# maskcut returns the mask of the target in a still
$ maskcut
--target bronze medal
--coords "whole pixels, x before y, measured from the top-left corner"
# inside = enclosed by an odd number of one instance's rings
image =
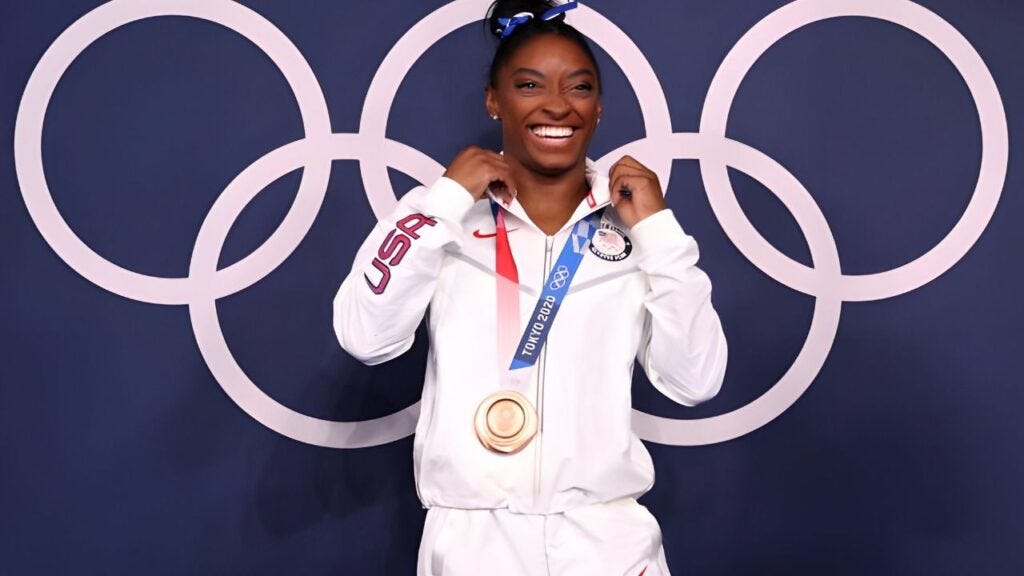
[[[517,392],[509,390],[501,390],[486,397],[479,405],[475,418],[475,429],[480,442],[491,451],[510,454],[517,452],[527,445],[537,433],[537,415],[535,409],[526,397]]]

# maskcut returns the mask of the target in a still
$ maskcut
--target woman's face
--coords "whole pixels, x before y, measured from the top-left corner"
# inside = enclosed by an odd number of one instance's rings
[[[531,170],[541,174],[558,175],[576,167],[583,162],[601,112],[596,70],[585,52],[571,40],[555,34],[543,34],[524,41],[498,72],[495,86],[488,87],[486,103],[489,113],[500,117],[502,123],[504,154]]]

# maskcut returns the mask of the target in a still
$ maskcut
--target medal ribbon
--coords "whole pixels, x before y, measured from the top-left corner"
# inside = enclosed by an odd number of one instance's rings
[[[527,326],[513,351],[515,337],[519,324],[519,304],[518,273],[508,240],[508,235],[503,213],[497,204],[493,202],[492,207],[496,224],[496,266],[497,278],[499,363],[512,354],[512,359],[508,371],[501,370],[503,387],[517,389],[515,379],[510,377],[511,372],[535,365],[548,336],[556,316],[595,233],[602,211],[594,212],[576,223],[559,256],[551,270]]]
[[[510,246],[503,212],[495,202],[491,204],[496,226],[496,235],[495,268],[497,275],[497,289],[498,315],[497,319],[498,335],[498,358],[500,379],[503,388],[510,389],[517,388],[508,376],[508,372],[502,368],[502,364],[511,356],[515,347],[519,322],[520,301],[518,271]]]

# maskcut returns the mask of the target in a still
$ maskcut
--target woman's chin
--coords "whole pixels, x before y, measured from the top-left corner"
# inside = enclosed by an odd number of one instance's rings
[[[556,176],[572,170],[578,167],[583,158],[579,153],[563,153],[561,154],[544,154],[532,156],[529,163],[530,168],[538,173],[550,176]]]

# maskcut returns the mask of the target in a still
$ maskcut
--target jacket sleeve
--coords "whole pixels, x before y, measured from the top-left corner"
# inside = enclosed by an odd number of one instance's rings
[[[696,266],[699,254],[695,240],[685,233],[669,209],[665,209],[642,220],[630,230],[639,256],[639,266],[649,279],[649,291],[645,299],[646,314],[643,333],[637,356],[651,383],[662,393],[677,403],[693,406],[717,395],[723,381],[727,357],[727,346],[719,318],[711,303],[711,285],[708,276]]]
[[[462,221],[475,201],[468,191],[455,181],[443,176],[429,188],[419,187],[403,196],[395,210],[386,218],[381,219],[359,249],[350,271],[333,300],[333,328],[343,349],[365,364],[374,365],[393,359],[411,348],[416,330],[433,295],[445,255],[460,248],[462,240]]]

